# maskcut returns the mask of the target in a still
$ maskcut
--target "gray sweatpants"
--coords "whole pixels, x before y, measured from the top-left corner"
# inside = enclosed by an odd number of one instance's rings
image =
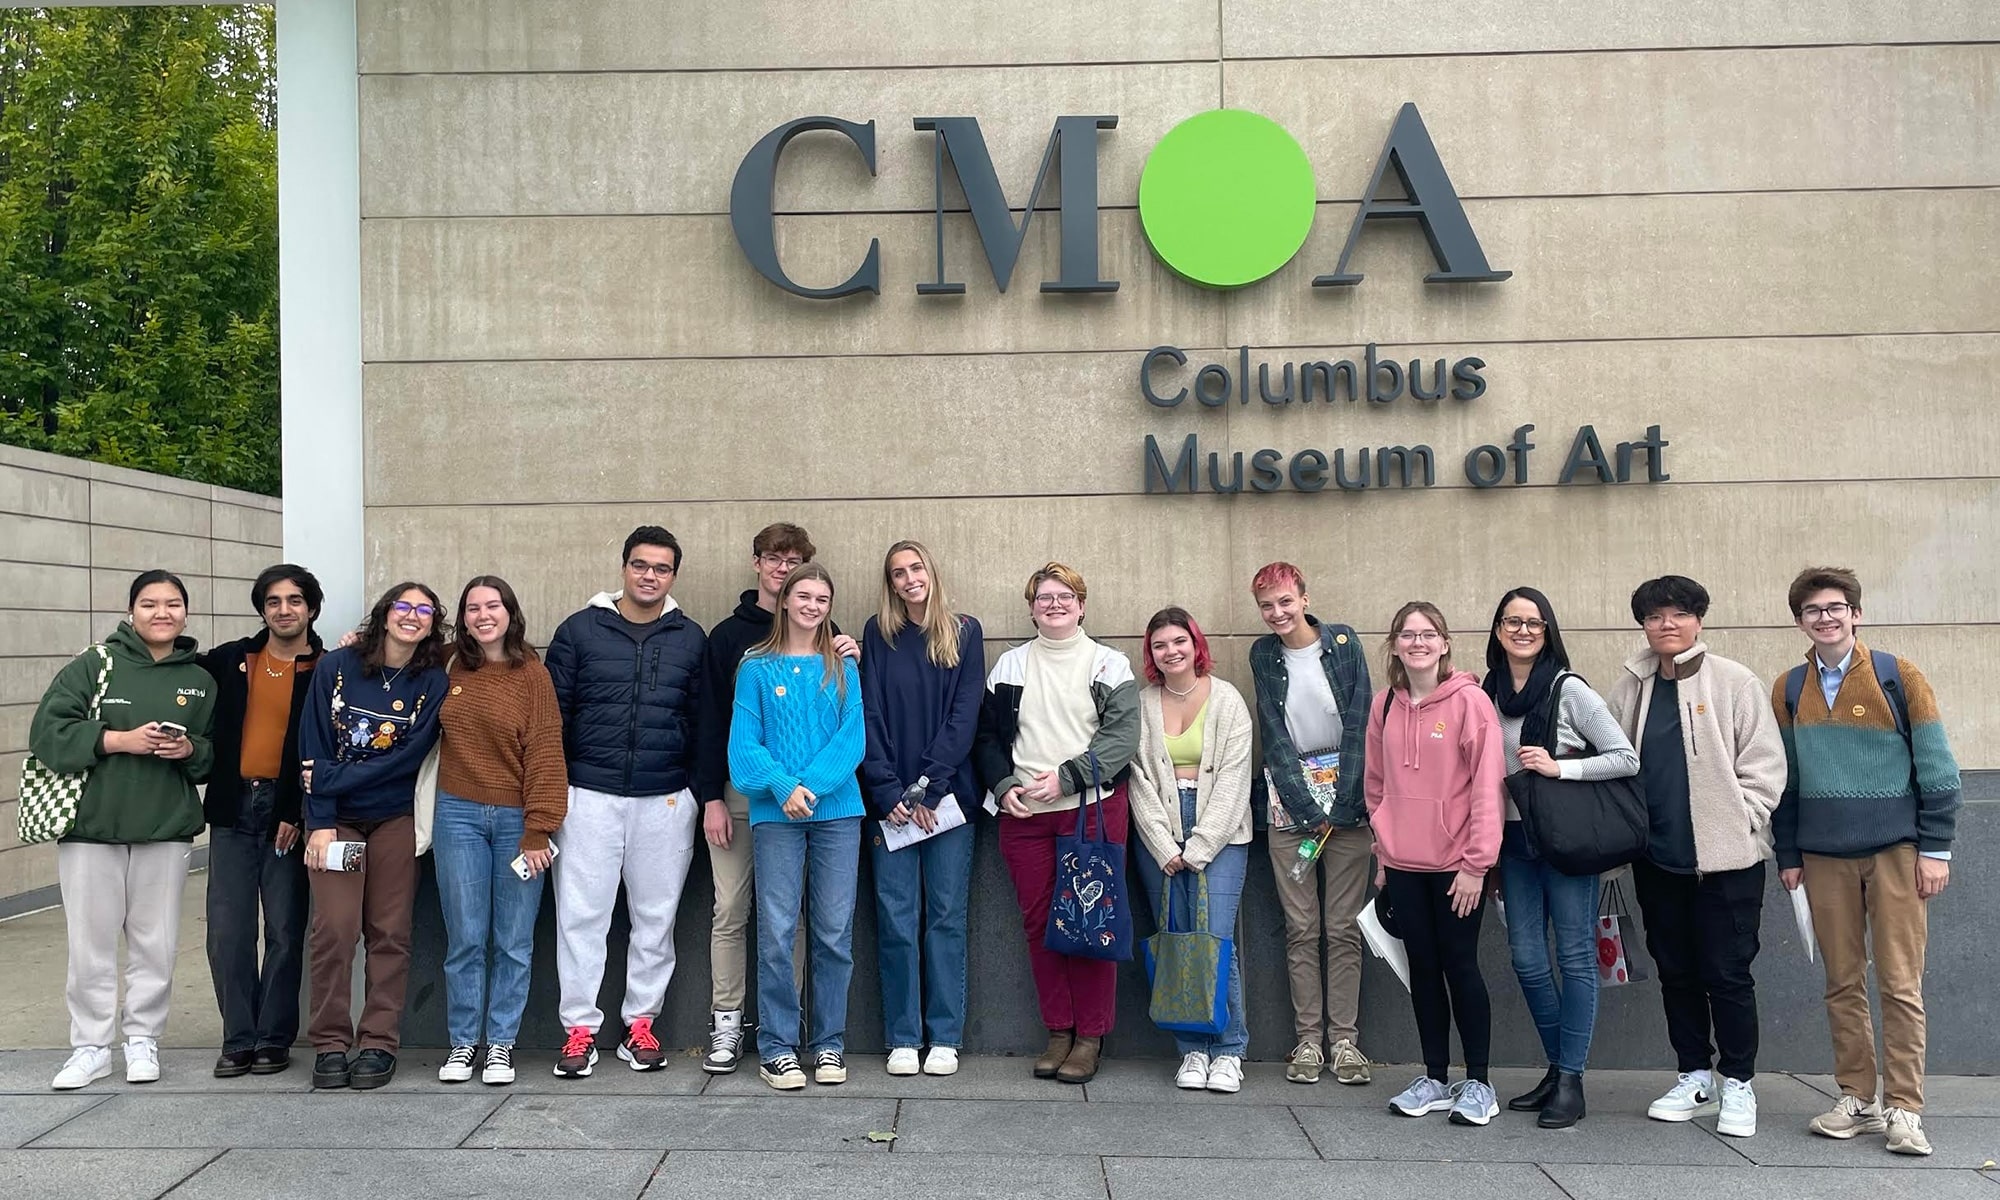
[[[630,926],[622,1017],[625,1021],[658,1016],[675,966],[674,923],[700,827],[699,806],[686,789],[669,796],[633,797],[617,796],[571,786],[566,819],[554,839],[560,851],[553,868],[558,931],[558,969],[561,995],[560,1018],[565,1028],[601,1029],[604,1014],[597,1004],[607,957],[607,934],[621,879],[625,888]]]
[[[114,1045],[117,1033],[119,941],[122,932],[126,948],[124,1037],[160,1039],[169,1014],[182,896],[189,868],[191,843],[181,842],[117,845],[66,842],[58,845],[58,877],[66,924],[68,957],[66,992],[73,1047]]]

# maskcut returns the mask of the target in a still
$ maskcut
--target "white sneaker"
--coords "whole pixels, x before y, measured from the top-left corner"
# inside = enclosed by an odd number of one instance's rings
[[[918,1049],[911,1047],[895,1047],[889,1051],[886,1067],[887,1073],[892,1076],[913,1076],[918,1074],[921,1068]]]
[[[439,1082],[450,1083],[468,1082],[473,1077],[476,1047],[472,1045],[457,1045],[452,1048],[447,1058],[438,1070]]]
[[[516,1072],[511,1060],[511,1046],[499,1045],[490,1045],[487,1049],[487,1053],[481,1076],[482,1084],[500,1086],[512,1084],[515,1080]]]
[[[1723,1135],[1746,1138],[1756,1133],[1757,1105],[1752,1083],[1725,1077],[1723,1081],[1717,1132]]]
[[[1208,1084],[1210,1061],[1207,1055],[1201,1052],[1191,1052],[1184,1057],[1175,1077],[1175,1085],[1179,1088],[1187,1090],[1205,1090]]]
[[[111,1073],[112,1054],[108,1047],[85,1046],[76,1048],[54,1078],[51,1085],[54,1090],[72,1090],[81,1088],[94,1081],[108,1077]]]
[[[1240,1057],[1233,1055],[1218,1055],[1211,1062],[1206,1079],[1206,1087],[1208,1091],[1225,1094],[1235,1094],[1241,1090],[1243,1075]]]
[[[933,1046],[925,1057],[923,1068],[924,1074],[932,1076],[948,1076],[955,1075],[959,1069],[959,1050],[954,1047]]]
[[[1855,1096],[1843,1094],[1829,1112],[1813,1117],[1809,1123],[1809,1131],[1820,1136],[1846,1141],[1862,1134],[1880,1134],[1885,1132],[1886,1126],[1882,1110],[1875,1101],[1863,1101]]]
[[[1885,1121],[1887,1136],[1887,1148],[1890,1152],[1905,1155],[1930,1156],[1934,1151],[1922,1128],[1921,1115],[1904,1109],[1889,1106],[1885,1111]]]
[[[1684,1122],[1692,1120],[1696,1116],[1716,1111],[1718,1103],[1710,1071],[1704,1070],[1679,1074],[1677,1084],[1648,1107],[1647,1116],[1651,1119],[1668,1122]]]
[[[150,1038],[129,1038],[124,1046],[126,1065],[126,1079],[128,1083],[139,1084],[154,1082],[160,1078],[157,1040]]]
[[[702,1063],[703,1072],[713,1074],[729,1074],[736,1070],[744,1050],[745,1036],[741,1010],[713,1011],[709,1050]]]

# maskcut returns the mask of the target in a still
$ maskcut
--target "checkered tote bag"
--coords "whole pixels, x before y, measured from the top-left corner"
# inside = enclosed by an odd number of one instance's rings
[[[56,840],[68,834],[74,827],[82,794],[88,777],[88,771],[69,773],[54,771],[31,753],[22,763],[19,782],[18,835],[24,845]],[[87,714],[93,720],[97,719],[107,689],[111,667],[111,658],[106,647],[99,643],[91,648],[102,660]]]

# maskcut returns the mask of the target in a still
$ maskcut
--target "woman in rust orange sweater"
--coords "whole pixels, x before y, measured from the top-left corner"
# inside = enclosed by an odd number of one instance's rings
[[[525,624],[513,589],[497,576],[478,576],[466,585],[459,603],[449,689],[439,717],[442,725],[433,842],[447,941],[445,965],[449,1033],[453,1049],[438,1074],[441,1082],[468,1082],[482,1041],[487,1049],[480,1078],[488,1085],[513,1082],[512,1051],[527,998],[535,927],[546,872],[553,858],[549,838],[566,816],[567,786],[560,714],[550,674],[527,643]]]

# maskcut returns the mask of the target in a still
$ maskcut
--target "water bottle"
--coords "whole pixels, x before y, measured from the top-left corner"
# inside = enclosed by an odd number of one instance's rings
[[[1308,878],[1331,832],[1331,821],[1323,821],[1310,832],[1300,844],[1293,861],[1287,869],[1292,881],[1301,882]]]
[[[926,776],[920,776],[917,781],[905,789],[901,797],[901,804],[907,808],[913,809],[920,804],[930,785],[930,779]]]

